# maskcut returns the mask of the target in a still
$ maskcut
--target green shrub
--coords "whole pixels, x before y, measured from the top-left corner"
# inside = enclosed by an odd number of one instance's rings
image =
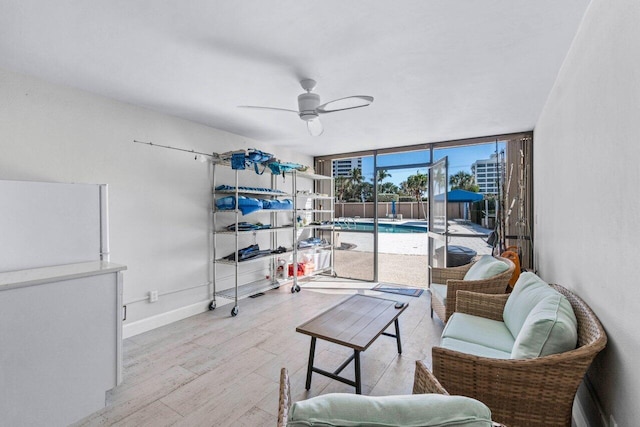
[[[399,199],[399,198],[398,194],[390,193],[379,193],[378,196],[378,201],[381,202],[391,202],[396,201],[396,203]]]

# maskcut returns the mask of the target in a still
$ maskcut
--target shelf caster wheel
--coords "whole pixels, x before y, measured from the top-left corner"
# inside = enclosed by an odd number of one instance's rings
[[[211,311],[215,310],[216,306],[216,304],[213,300],[209,305],[209,310]]]
[[[231,316],[233,317],[237,316],[238,312],[239,311],[238,306],[234,306],[231,311]]]
[[[299,285],[293,285],[291,289],[291,293],[300,292],[300,288],[301,289]]]

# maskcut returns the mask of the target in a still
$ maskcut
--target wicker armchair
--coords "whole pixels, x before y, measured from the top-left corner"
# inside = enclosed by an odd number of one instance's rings
[[[456,309],[456,294],[458,290],[490,294],[504,294],[515,269],[515,265],[510,259],[499,257],[494,257],[510,267],[504,272],[484,280],[463,280],[466,274],[473,264],[471,263],[463,266],[447,268],[432,268],[431,273],[431,283],[441,284],[445,284],[447,288],[446,299],[445,303],[431,292],[431,317],[433,318],[434,312],[445,324]]]
[[[562,286],[551,285],[558,291],[567,297],[572,306],[578,322],[578,345],[576,349],[563,353],[530,359],[493,359],[474,356],[438,347],[432,348],[433,373],[450,394],[470,396],[483,402],[491,409],[493,419],[509,426],[570,426],[573,402],[578,386],[595,356],[605,347],[607,340],[605,332],[597,317],[584,301]],[[458,293],[456,312],[457,311],[502,321],[502,311],[509,295],[489,295],[463,291]],[[420,362],[416,369],[416,382],[430,382],[433,377],[424,364]]]
[[[450,395],[427,368],[422,361],[416,361],[416,368],[413,389],[413,394],[422,394],[429,393]],[[289,410],[292,403],[291,399],[290,382],[288,372],[286,368],[282,368],[280,378],[279,401],[277,427],[286,427],[287,423]],[[493,427],[505,427],[504,425],[494,422],[492,422]]]

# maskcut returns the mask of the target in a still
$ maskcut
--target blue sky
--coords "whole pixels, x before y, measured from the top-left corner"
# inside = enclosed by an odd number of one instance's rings
[[[464,171],[471,174],[471,166],[476,160],[489,158],[491,154],[495,153],[496,147],[495,143],[484,144],[461,147],[434,150],[434,155],[436,161],[447,155],[449,163],[449,175],[453,175],[459,171]],[[427,152],[417,152],[392,154],[378,157],[379,166],[392,165],[414,164],[429,161],[429,153]],[[414,167],[410,169],[388,170],[392,177],[386,178],[384,182],[392,182],[397,185],[401,182],[406,180],[409,175],[415,174],[418,169]],[[368,182],[371,182],[373,175],[373,157],[364,157],[362,163],[363,174]],[[426,168],[419,168],[420,173],[426,173]],[[500,150],[504,148],[504,143],[498,144]]]

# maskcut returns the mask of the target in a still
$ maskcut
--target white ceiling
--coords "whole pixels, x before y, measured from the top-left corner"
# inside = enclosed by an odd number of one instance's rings
[[[180,117],[277,146],[292,147],[307,154],[318,155],[532,130],[590,0],[316,0],[109,0],[95,1],[0,0],[0,66]],[[303,92],[298,82],[303,78],[314,78],[322,102],[350,95],[371,95],[376,98],[372,106],[322,116],[325,132],[318,138],[308,136],[305,123],[291,113],[241,109],[237,105],[258,105],[297,109],[296,96]]]

